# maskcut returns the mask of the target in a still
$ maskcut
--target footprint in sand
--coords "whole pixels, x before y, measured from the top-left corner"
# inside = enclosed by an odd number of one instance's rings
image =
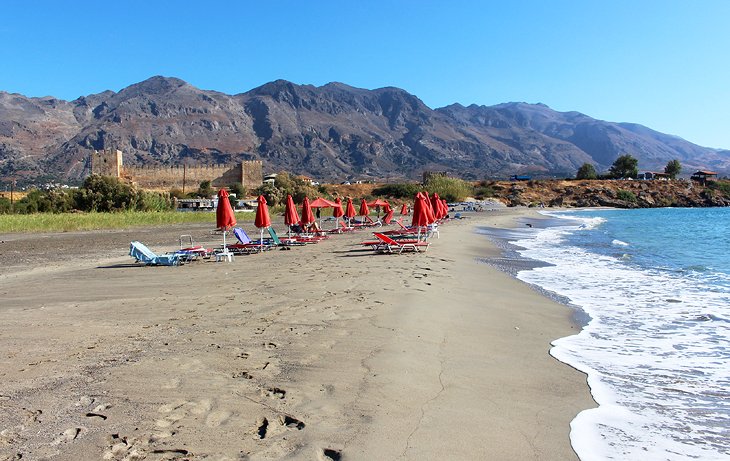
[[[269,423],[267,419],[268,418],[263,417],[258,420],[257,419],[256,426],[256,431],[255,431],[259,439],[264,439],[266,436],[268,428]]]
[[[273,387],[274,388],[269,388],[261,391],[262,395],[272,398],[277,399],[284,399],[286,394],[285,390],[279,388]]]
[[[318,454],[318,461],[340,461],[342,456],[340,451],[326,448],[321,450]]]
[[[226,423],[232,415],[232,412],[223,410],[218,410],[210,413],[206,418],[205,422],[206,426],[211,428],[218,427]]]
[[[57,438],[53,440],[52,445],[59,445],[63,443],[68,443],[73,441],[77,439],[84,429],[85,428],[74,427],[76,428],[70,428],[61,433]]]
[[[285,427],[300,430],[304,429],[305,423],[299,420],[288,415],[280,415],[279,418],[280,424]]]

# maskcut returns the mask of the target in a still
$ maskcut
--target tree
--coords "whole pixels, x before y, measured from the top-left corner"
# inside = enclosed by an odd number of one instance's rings
[[[576,175],[576,179],[597,179],[597,173],[594,166],[589,163],[584,163],[578,170]]]
[[[669,161],[665,167],[664,171],[671,179],[675,179],[681,171],[682,167],[680,162],[676,159]]]
[[[215,195],[215,191],[212,187],[212,184],[210,180],[203,180],[200,184],[198,191],[194,194],[200,197],[205,198],[209,198]]]
[[[635,178],[638,174],[638,160],[630,155],[628,153],[617,158],[610,168],[609,171],[610,176],[616,179],[623,178]]]

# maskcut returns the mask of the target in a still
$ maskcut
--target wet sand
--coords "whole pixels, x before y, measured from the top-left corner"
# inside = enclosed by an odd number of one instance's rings
[[[356,244],[369,236],[367,231],[336,236],[313,246],[237,257],[233,263],[202,261],[178,267],[140,267],[126,255],[130,239],[143,241],[155,251],[174,250],[179,234],[193,234],[195,240],[217,245],[221,238],[209,235],[209,226],[179,226],[157,229],[37,235],[0,235],[0,455],[0,459],[117,460],[146,459],[226,459],[413,460],[434,459],[577,460],[569,444],[569,423],[580,410],[594,406],[583,375],[548,356],[551,340],[576,332],[570,309],[548,299],[508,275],[477,261],[500,254],[498,249],[473,231],[477,225],[509,227],[530,211],[508,210],[470,214],[470,218],[446,223],[426,254],[378,255]]]

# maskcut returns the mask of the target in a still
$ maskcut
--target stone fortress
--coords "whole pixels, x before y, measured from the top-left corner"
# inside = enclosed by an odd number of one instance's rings
[[[263,182],[262,162],[258,160],[245,161],[235,165],[174,165],[166,167],[160,166],[124,166],[123,161],[123,153],[117,149],[105,149],[101,151],[94,151],[90,157],[91,174],[114,177],[127,180],[135,183],[140,187],[146,189],[167,191],[173,188],[177,188],[186,192],[197,189],[201,182],[208,180],[214,188],[219,188],[239,184],[248,189],[259,187]]]

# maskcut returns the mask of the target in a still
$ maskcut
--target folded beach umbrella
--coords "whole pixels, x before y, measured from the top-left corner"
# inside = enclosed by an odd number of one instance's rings
[[[385,215],[383,219],[383,223],[386,224],[390,224],[391,221],[393,217],[394,211],[388,203],[384,207],[384,213]]]
[[[236,225],[236,220],[235,215],[229,200],[229,195],[225,189],[220,189],[218,193],[218,201],[216,211],[216,227],[223,232],[223,250],[226,251],[226,232]]]
[[[369,210],[368,205],[365,200],[366,199],[362,199],[358,214],[359,216],[363,216],[363,222],[365,218],[365,217],[369,215]]]
[[[344,212],[342,208],[342,205],[341,200],[338,196],[335,201],[335,206],[333,209],[333,217],[335,217],[336,221],[336,225],[335,229],[339,229],[339,218],[343,216],[344,216]]]
[[[346,208],[344,216],[348,219],[348,226],[350,223],[351,219],[355,217],[357,214],[355,210],[354,205],[352,201],[352,198],[348,197]]]
[[[305,197],[302,204],[301,220],[302,226],[306,228],[316,221],[311,209],[310,203],[308,197]]]
[[[422,192],[421,194],[423,199],[424,199],[423,205],[426,211],[426,214],[428,218],[428,224],[435,222],[436,218],[427,192]]]
[[[258,206],[256,211],[255,222],[255,226],[260,229],[260,246],[263,250],[263,233],[265,229],[271,226],[271,220],[269,215],[267,203],[265,198],[262,194],[257,198]]]
[[[406,203],[405,202],[402,206],[400,213],[401,215],[405,216],[409,214],[408,204]]]
[[[417,227],[418,231],[418,239],[420,240],[421,231],[421,227],[429,226],[427,225],[430,224],[429,217],[427,201],[428,201],[420,191],[415,197],[414,201],[412,221],[411,225]]]
[[[449,210],[447,201],[445,199],[441,199],[442,209],[442,218],[445,218],[448,214]]]
[[[297,210],[292,197],[289,193],[286,200],[284,219],[285,223],[288,227],[288,232],[290,236],[291,233],[291,226],[298,224],[300,220]]]
[[[435,221],[436,220],[440,219],[441,210],[440,203],[440,199],[437,193],[434,192],[431,197],[430,199],[430,203],[434,217]]]

